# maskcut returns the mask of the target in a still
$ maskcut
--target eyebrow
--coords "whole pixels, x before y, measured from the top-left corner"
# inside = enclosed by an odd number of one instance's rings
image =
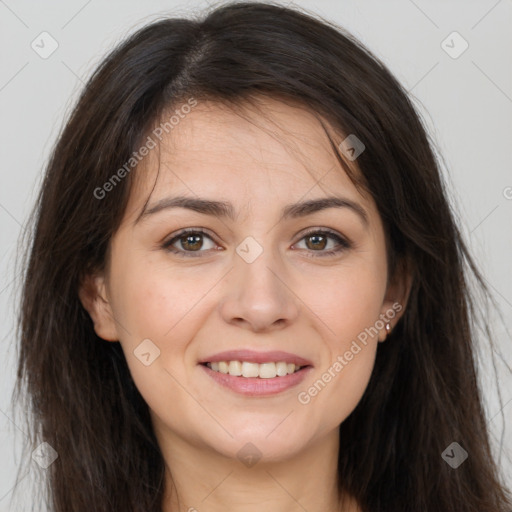
[[[186,208],[202,214],[226,218],[234,221],[236,217],[234,208],[232,204],[228,202],[197,198],[182,196],[163,198],[142,211],[134,222],[136,224],[148,217],[164,210],[175,208]],[[363,207],[358,203],[347,198],[332,196],[331,197],[321,198],[290,204],[284,207],[279,222],[291,218],[299,218],[330,208],[347,208],[357,214],[367,228],[369,224],[368,216]]]

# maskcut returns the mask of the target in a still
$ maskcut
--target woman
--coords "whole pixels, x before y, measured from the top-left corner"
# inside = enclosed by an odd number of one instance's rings
[[[53,511],[217,511],[290,510],[362,512],[510,511],[511,503],[492,458],[473,357],[474,329],[469,277],[485,287],[456,226],[427,134],[404,89],[380,61],[344,30],[299,11],[267,4],[243,3],[220,6],[201,20],[163,19],[138,31],[108,56],[87,84],[54,149],[35,213],[35,230],[25,276],[20,321],[19,390],[25,385],[41,435],[33,440],[45,462]]]

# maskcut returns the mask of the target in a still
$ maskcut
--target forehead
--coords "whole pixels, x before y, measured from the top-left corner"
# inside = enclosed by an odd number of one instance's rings
[[[149,153],[137,170],[135,184],[130,200],[133,211],[142,206],[150,195],[149,203],[165,198],[169,193],[213,198],[221,196],[235,203],[264,201],[268,203],[270,193],[274,202],[289,202],[290,198],[298,199],[312,194],[316,197],[339,192],[345,197],[370,205],[357,189],[341,166],[318,116],[300,105],[267,98],[259,98],[254,103],[231,106],[216,102],[201,102],[184,114],[173,119],[178,121],[162,133],[157,148]],[[334,131],[323,121],[336,145],[345,137]],[[343,159],[356,175],[361,174],[354,162]],[[171,116],[172,112],[163,115],[164,121]],[[173,112],[180,108],[175,106]]]

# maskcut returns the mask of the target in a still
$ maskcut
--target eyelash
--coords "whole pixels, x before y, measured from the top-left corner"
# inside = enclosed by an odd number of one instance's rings
[[[336,241],[338,244],[338,248],[328,251],[310,251],[321,253],[318,255],[313,255],[308,257],[325,257],[334,256],[341,252],[349,249],[352,247],[352,243],[338,235],[336,232],[324,228],[322,229],[314,229],[309,231],[303,235],[299,242],[311,235],[324,235]],[[204,235],[214,241],[210,235],[204,230],[200,228],[188,228],[181,231],[176,235],[162,245],[162,248],[181,257],[200,257],[201,253],[206,251],[185,251],[177,249],[171,246],[178,240],[189,234],[199,234]]]

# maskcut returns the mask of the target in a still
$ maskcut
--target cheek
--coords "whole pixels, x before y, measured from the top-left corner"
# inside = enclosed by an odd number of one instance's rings
[[[188,382],[186,355],[187,346],[200,326],[197,316],[201,309],[194,306],[212,285],[192,278],[172,275],[172,280],[168,269],[147,261],[138,266],[133,261],[113,278],[112,284],[117,286],[115,305],[120,322],[126,327],[120,340],[131,375],[138,390],[152,411],[156,411],[166,418],[165,425],[171,425],[176,432],[183,427],[182,421],[171,414],[169,404],[173,403],[173,410],[179,409],[183,416],[194,422],[201,422],[205,421],[195,403],[183,389],[184,383]],[[140,356],[144,353],[149,353],[149,364],[145,365]],[[139,348],[142,342],[147,345],[143,353]],[[186,436],[187,430],[183,429],[182,435]]]
[[[199,280],[188,274],[176,272],[170,273],[168,268],[164,267],[161,263],[155,263],[149,258],[138,263],[135,257],[132,261],[126,261],[127,265],[118,268],[112,277],[112,287],[115,291],[114,310],[116,317],[125,327],[125,335],[123,341],[131,343],[141,339],[153,338],[161,343],[170,336],[175,338],[175,333],[200,299],[211,287],[214,281],[212,276],[205,281],[205,275]]]
[[[317,423],[322,426],[322,430],[327,432],[339,426],[354,411],[361,399],[366,389],[372,373],[376,351],[374,346],[360,344],[360,351],[353,355],[350,361],[344,356],[322,372],[299,397],[299,402],[306,410],[308,417],[312,418],[319,416]]]
[[[345,420],[358,404],[367,386],[373,370],[378,341],[375,325],[381,311],[386,275],[382,273],[381,265],[368,263],[340,268],[327,279],[317,279],[315,286],[307,286],[308,306],[320,319],[327,349],[318,372],[299,390],[298,400],[312,418],[318,414],[324,418],[319,422],[327,430],[335,427]]]
[[[181,392],[177,382],[187,382],[191,358],[187,348],[203,324],[208,305],[212,302],[213,292],[205,300],[205,296],[219,280],[219,275],[200,275],[196,272],[170,272],[169,268],[160,262],[154,262],[149,258],[139,264],[136,257],[126,261],[129,265],[117,267],[117,273],[112,274],[112,287],[115,291],[115,312],[121,344],[132,376],[139,390],[149,404],[157,407],[158,402],[167,394],[177,397]],[[146,367],[139,357],[149,352],[150,356],[145,358],[153,361]]]
[[[386,275],[381,272],[380,265],[369,262],[361,262],[360,264],[340,267],[333,271],[322,275],[318,274],[313,279],[309,279],[302,284],[303,290],[300,295],[306,298],[305,302],[309,308],[325,325],[328,338],[335,346],[339,346],[340,350],[366,328],[374,325],[380,314],[385,290],[385,283]]]
[[[357,406],[366,389],[373,370],[378,343],[376,337],[372,338],[365,330],[367,325],[372,325],[367,320],[368,314],[360,313],[358,317],[347,316],[339,320],[335,326],[340,334],[336,337],[331,337],[327,343],[327,357],[323,358],[320,367],[302,387],[298,392],[297,397],[300,407],[304,407],[310,419],[316,418],[317,422],[326,431],[335,428],[347,418]]]

